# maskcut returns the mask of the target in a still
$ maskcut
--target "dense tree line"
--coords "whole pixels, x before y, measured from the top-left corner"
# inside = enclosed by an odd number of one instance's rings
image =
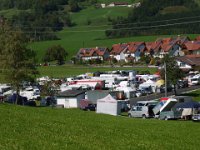
[[[27,9],[31,9],[37,5],[43,3],[49,3],[54,4],[54,6],[58,5],[62,5],[67,4],[68,0],[47,0],[49,1],[45,0],[0,0],[0,9],[6,9],[15,8],[23,10]]]
[[[193,22],[198,20],[200,18],[190,18],[194,16],[199,16],[200,12],[200,9],[198,5],[192,0],[144,0],[142,3],[141,7],[132,10],[128,16],[129,17],[125,18],[120,17],[115,20],[113,20],[113,29],[109,30],[106,31],[106,35],[109,37],[120,37],[136,35],[141,35],[164,34],[174,34],[195,33],[199,33],[200,31],[200,23],[187,23],[183,24],[183,22]],[[170,7],[171,6],[182,6],[187,9],[184,11],[173,13],[162,13],[162,12],[166,7]],[[171,20],[176,18],[183,18],[185,19],[175,20]],[[177,25],[172,25],[172,24],[176,24]],[[166,26],[164,25],[169,24]]]
[[[20,28],[27,36],[30,40],[36,41],[45,40],[53,40],[58,39],[54,32],[62,30],[64,26],[71,26],[72,24],[69,13],[65,8],[67,4],[69,8],[68,10],[74,12],[76,12],[80,10],[79,2],[86,1],[84,0],[0,0],[0,10],[6,9],[10,9],[14,8],[22,11],[13,16],[12,17],[9,21],[12,26]]]

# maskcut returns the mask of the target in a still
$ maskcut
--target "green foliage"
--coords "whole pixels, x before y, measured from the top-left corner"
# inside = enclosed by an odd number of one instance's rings
[[[198,23],[186,24],[179,24],[171,25],[175,23],[192,22],[196,21],[196,18],[189,18],[192,16],[196,16],[200,13],[200,9],[198,5],[192,0],[191,1],[185,0],[145,0],[143,1],[142,2],[141,7],[133,9],[127,18],[117,18],[117,19],[113,21],[113,29],[115,30],[107,30],[106,33],[107,37],[123,37],[135,35],[149,35],[170,34],[179,34],[194,33],[198,33],[200,32],[199,28],[200,24],[197,22]],[[174,20],[176,18],[182,18],[184,19]],[[172,24],[169,26],[163,26],[167,24]]]
[[[81,9],[80,8],[78,4],[78,1],[76,0],[69,0],[68,5],[69,3],[70,11],[73,12],[77,12]]]
[[[166,69],[167,83],[174,85],[176,87],[177,82],[179,80],[183,78],[184,76],[184,74],[182,70],[180,69],[175,60],[175,58],[168,56],[170,55],[165,55],[165,56],[162,60],[162,62],[163,66],[165,61],[166,65]],[[161,70],[161,78],[165,80],[165,70],[163,67]],[[176,95],[176,88],[175,89],[174,87],[175,93]]]
[[[64,48],[62,46],[58,45],[56,45],[49,47],[46,51],[46,53],[43,59],[45,63],[46,62],[57,60],[58,64],[61,65],[63,64],[66,59],[66,57],[68,54]]]
[[[140,59],[141,62],[143,62],[148,65],[150,63],[151,59],[151,57],[150,56],[142,55]]]
[[[22,81],[28,81],[32,80],[37,73],[35,66],[35,54],[32,50],[27,48],[27,42],[24,35],[21,31],[17,30],[12,30],[14,29],[9,26],[5,24],[4,24],[0,26],[0,41],[1,45],[0,52],[0,68],[2,68],[7,82],[12,84],[12,85],[16,90],[18,93],[20,88]]]

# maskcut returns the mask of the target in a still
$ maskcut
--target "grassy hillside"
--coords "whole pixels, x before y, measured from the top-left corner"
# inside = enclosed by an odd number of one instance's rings
[[[102,68],[104,67],[95,67],[87,66],[89,67],[77,66],[50,66],[46,67],[47,66],[43,67],[39,67],[38,69],[40,73],[40,76],[44,76],[57,77],[66,77],[78,75],[83,74],[87,72],[105,71],[122,70],[131,70],[144,71],[149,70],[152,74],[156,72],[158,70],[155,68],[150,68],[150,69],[146,67],[141,68],[137,67],[127,67],[129,68],[123,67],[118,68],[114,67],[115,68],[108,67]]]
[[[163,9],[160,13],[163,14],[176,13],[186,12],[190,10],[184,6],[169,6],[171,7],[167,7]]]
[[[0,137],[0,148],[5,150],[8,149],[39,149],[37,150],[46,149],[81,149],[79,150],[88,149],[107,149],[151,149],[157,150],[186,149],[198,149],[200,145],[199,142],[200,138],[199,133],[200,131],[199,124],[188,121],[163,121],[151,119],[144,120],[142,119],[136,119],[97,114],[74,109],[69,110],[65,109],[38,108],[34,108],[0,104],[0,118],[1,122],[0,127],[1,132]]]
[[[113,19],[121,16],[126,17],[131,9],[131,8],[124,7],[108,8],[98,8],[98,9],[93,7],[89,7],[86,9],[84,9],[77,13],[72,13],[71,16],[72,20],[75,24],[79,26],[84,25],[88,25],[88,21],[92,22],[89,24],[91,25],[107,25],[109,23],[108,20],[109,17]]]
[[[78,52],[79,49],[83,47],[97,47],[95,46],[102,47],[107,47],[111,48],[112,45],[118,43],[128,42],[133,41],[153,41],[157,39],[159,37],[168,37],[172,35],[154,36],[138,36],[125,38],[107,39],[105,36],[104,29],[94,28],[87,30],[88,29],[74,28],[68,28],[58,33],[58,34],[61,39],[61,40],[52,41],[38,42],[30,44],[30,47],[35,50],[36,50],[38,60],[41,61],[46,49],[51,46],[56,44],[60,44],[62,46],[67,50],[69,54],[68,59],[69,59]],[[198,35],[192,34],[190,35],[186,35],[188,36],[192,39],[193,39]]]

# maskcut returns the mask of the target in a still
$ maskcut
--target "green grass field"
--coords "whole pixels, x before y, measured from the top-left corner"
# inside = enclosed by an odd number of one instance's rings
[[[19,149],[21,150],[34,149],[42,150],[40,149],[81,149],[79,150],[87,149],[96,150],[100,149],[103,150],[114,149],[112,150],[121,149],[136,149],[141,150],[145,149],[164,150],[170,150],[174,149],[179,150],[188,149],[199,149],[200,143],[199,145],[200,138],[199,134],[200,130],[199,124],[189,121],[163,121],[151,119],[144,120],[142,119],[137,119],[122,117],[116,117],[107,115],[97,114],[93,112],[87,112],[76,109],[63,109],[41,108],[36,108],[17,106],[5,104],[0,104],[0,118],[1,122],[0,127],[1,134],[0,135],[0,147],[2,150]]]
[[[141,68],[137,67],[127,67],[129,68],[123,67],[116,68],[110,67],[104,67],[106,68],[100,67],[95,67],[87,66],[89,67],[77,66],[46,66],[44,67],[38,67],[40,74],[39,76],[43,76],[56,77],[60,78],[64,77],[68,77],[77,75],[86,73],[87,72],[105,71],[122,70],[131,70],[144,71],[149,70],[151,74],[152,73],[154,73],[158,70],[155,68],[149,68],[145,67]]]
[[[140,67],[105,67],[96,67],[86,66],[82,66],[74,65],[76,66],[70,65],[65,65],[63,66],[45,66],[39,67],[37,68],[39,72],[39,73],[38,77],[45,76],[47,76],[57,78],[62,78],[74,76],[82,74],[89,72],[104,71],[124,70],[136,70],[140,72],[143,71],[150,71],[150,73],[154,73],[158,70],[156,68]],[[0,83],[5,83],[5,82],[4,78],[2,74],[0,74]]]
[[[114,44],[127,42],[136,41],[154,41],[159,37],[168,37],[171,35],[155,36],[139,36],[123,38],[109,39],[106,38],[105,35],[104,31],[99,30],[101,31],[94,30],[86,32],[80,31],[76,32],[74,28],[74,30],[69,28],[64,30],[59,33],[58,34],[61,39],[62,40],[50,41],[38,42],[30,44],[29,47],[30,47],[36,51],[37,55],[38,61],[41,62],[43,55],[44,57],[45,51],[50,46],[58,44],[62,46],[66,49],[69,54],[67,58],[69,60],[77,53],[80,48],[87,47],[97,47],[95,46],[102,47],[107,47],[112,48],[110,47]],[[191,35],[186,35],[188,36],[192,39],[196,37],[198,35],[196,34],[189,34]]]
[[[100,9],[102,8],[97,9],[92,6],[89,7],[85,9],[84,9],[77,13],[72,13],[71,16],[72,22],[76,24],[74,27],[66,28],[63,30],[57,33],[57,34],[60,39],[61,40],[52,41],[48,41],[32,43],[28,46],[32,48],[32,49],[36,51],[37,55],[38,61],[41,62],[44,55],[46,49],[51,46],[54,45],[58,44],[62,46],[66,49],[69,54],[69,55],[66,60],[70,60],[72,56],[76,55],[76,54],[80,48],[85,47],[106,47],[111,48],[112,45],[117,43],[121,43],[135,41],[154,41],[159,37],[168,37],[171,35],[155,36],[157,35],[147,36],[138,36],[123,38],[108,39],[105,34],[105,30],[107,29],[111,29],[112,27],[108,21],[108,17],[112,18],[113,19],[119,16],[128,16],[128,14],[131,10],[131,8],[123,7],[110,8]],[[194,39],[197,35],[192,34],[194,35],[187,35],[192,39]],[[110,1],[100,0],[99,3],[108,2],[112,2]],[[133,1],[129,0],[125,2],[127,2],[131,3]],[[90,23],[88,26],[88,21],[90,21]]]

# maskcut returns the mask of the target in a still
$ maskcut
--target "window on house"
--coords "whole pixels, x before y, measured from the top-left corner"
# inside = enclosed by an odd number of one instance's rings
[[[186,66],[186,63],[182,62],[180,64],[181,67]]]

